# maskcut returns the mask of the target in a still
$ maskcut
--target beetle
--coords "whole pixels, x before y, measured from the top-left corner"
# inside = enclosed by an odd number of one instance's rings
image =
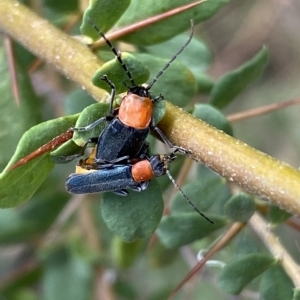
[[[102,76],[101,80],[105,81],[111,88],[110,105],[109,114],[84,127],[71,128],[79,132],[91,130],[103,121],[110,122],[102,132],[99,137],[93,137],[89,139],[83,147],[80,155],[69,156],[64,159],[71,160],[83,154],[88,144],[92,143],[97,145],[97,151],[95,157],[95,165],[100,164],[105,164],[108,162],[117,163],[121,162],[125,163],[129,159],[133,159],[147,152],[148,146],[146,139],[151,129],[155,130],[166,144],[174,150],[185,154],[190,152],[186,149],[173,145],[159,128],[156,126],[153,115],[153,103],[162,99],[162,95],[152,98],[150,90],[158,79],[190,42],[193,36],[193,22],[191,19],[191,32],[187,41],[180,49],[158,73],[150,83],[146,86],[136,84],[129,70],[123,61],[119,52],[114,48],[110,42],[95,24],[88,18],[91,25],[102,37],[115,55],[130,81],[132,86],[128,86],[128,92],[123,98],[118,110],[113,110],[113,102],[115,97],[116,91],[115,85],[109,79],[106,75]]]
[[[76,173],[71,174],[66,181],[66,188],[68,192],[76,194],[85,194],[103,192],[113,192],[119,195],[126,196],[128,193],[126,189],[130,189],[136,191],[142,191],[146,189],[150,180],[156,177],[164,175],[166,171],[169,162],[175,158],[175,156],[161,155],[155,155],[151,157],[144,159],[132,164],[117,164],[103,165],[96,169],[82,162],[77,166]]]
[[[184,198],[193,208],[199,214],[213,224],[214,222],[207,217],[201,212],[198,209],[181,190],[171,175],[168,169],[170,163],[176,159],[174,152],[169,155],[154,155],[149,158],[144,155],[139,159],[132,160],[132,163],[124,164],[119,164],[109,163],[105,165],[97,165],[98,169],[94,169],[94,157],[96,150],[94,148],[90,156],[85,160],[81,160],[77,166],[76,173],[71,174],[66,181],[66,188],[68,192],[75,194],[87,194],[103,192],[112,192],[121,196],[128,196],[128,189],[139,192],[146,190],[151,179],[167,174],[169,178],[179,191]]]

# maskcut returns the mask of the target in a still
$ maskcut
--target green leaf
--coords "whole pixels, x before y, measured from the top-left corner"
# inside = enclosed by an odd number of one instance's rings
[[[0,208],[6,208],[15,206],[28,200],[35,192],[47,177],[54,166],[54,165],[48,153],[36,158],[29,162],[13,170],[8,170],[13,164],[19,160],[48,142],[53,138],[64,132],[69,128],[73,126],[77,118],[77,115],[73,116],[68,116],[49,121],[36,125],[26,132],[25,132],[18,145],[16,151],[5,169],[0,175],[0,183],[1,187],[0,194]]]
[[[90,18],[95,25],[104,33],[110,29],[119,19],[126,10],[130,4],[130,0],[123,0],[121,1],[117,0],[91,0],[88,8],[85,12],[83,18],[83,22],[80,28],[82,34],[92,37],[95,40],[99,38],[99,34],[92,26],[87,19]]]
[[[198,73],[196,77],[198,88],[198,92],[203,94],[207,94],[210,93],[214,85],[214,79],[210,76],[206,74],[202,73]]]
[[[189,103],[195,95],[197,90],[197,84],[195,79],[190,70],[179,62],[175,61],[168,68],[159,78],[151,90],[152,97],[158,96],[160,94],[173,103],[182,107]],[[140,84],[145,83],[150,76],[149,83],[155,78],[158,73],[170,60],[143,53],[134,53],[134,56],[127,53],[122,54],[122,60],[124,57],[124,62],[130,71],[136,84]],[[107,83],[100,80],[101,76],[106,75],[116,85],[117,93],[127,91],[127,89],[123,82],[130,86],[132,85],[129,80],[125,72],[118,61],[115,59],[104,64],[102,68],[97,71],[93,78],[93,83],[97,86],[102,88],[110,92],[111,90]],[[106,55],[101,52],[101,56]]]
[[[150,237],[158,225],[162,215],[163,209],[163,200],[160,188],[156,180],[152,180],[146,190],[142,192],[129,191],[129,194],[126,198],[112,193],[104,193],[102,203],[102,216],[109,229],[117,234],[124,242],[132,242],[138,239]]]
[[[162,100],[158,101],[157,100],[154,104],[153,114],[154,124],[155,124],[159,123],[165,114],[166,108],[166,101]]]
[[[210,104],[218,108],[222,108],[229,104],[232,100],[248,87],[253,81],[260,77],[268,63],[269,59],[269,53],[267,48],[263,47],[252,59],[243,65],[239,68],[224,75],[216,82],[212,90],[210,100]]]
[[[191,212],[189,213],[178,213],[168,216],[163,217],[160,225],[157,230],[157,233],[162,243],[168,248],[176,248],[193,242],[207,236],[211,233],[225,226],[227,223],[226,219],[218,216],[214,216],[208,215],[209,218],[215,222],[212,224],[195,212]]]
[[[197,84],[195,79],[193,75],[189,69],[179,62],[174,61],[156,82],[151,90],[152,95],[156,96],[160,94],[164,96],[164,98],[170,101],[174,104],[178,106],[182,107],[189,103],[195,95],[197,91]],[[147,82],[151,82],[156,76],[161,69],[168,63],[169,59],[165,59],[142,53],[135,53],[135,55],[138,59],[142,61],[145,66],[149,69],[150,73],[150,80]]]
[[[184,50],[176,59],[176,61],[180,62],[190,70],[199,84],[203,81],[203,73],[209,66],[211,62],[211,54],[209,49],[205,43],[199,39],[193,38],[188,46]],[[154,46],[145,47],[141,47],[142,51],[148,53],[157,57],[161,57],[166,59],[170,59],[175,53],[176,49],[180,49],[188,39],[188,34],[180,34],[172,39]]]
[[[190,20],[193,19],[196,24],[209,18],[219,11],[229,0],[210,0],[186,11],[149,26],[127,36],[122,39],[127,42],[142,46],[148,46],[165,41],[173,37],[179,33],[190,28]],[[175,0],[155,1],[155,5],[153,1],[148,1],[132,0],[128,9],[115,26],[120,27],[132,24],[135,22],[143,20],[149,17],[157,15],[192,2],[189,0]]]
[[[0,183],[1,187],[0,196],[0,207],[3,208],[13,207],[30,199],[35,192],[47,177],[54,166],[53,162],[51,160],[47,154],[46,154],[18,168],[11,171],[7,171],[0,174]]]
[[[229,135],[233,136],[233,130],[231,125],[228,121],[227,119],[219,110],[208,104],[196,104],[193,113],[194,116],[221,130],[228,134]]]
[[[109,105],[105,103],[95,103],[85,108],[80,115],[77,120],[75,127],[84,127],[91,124],[102,117],[106,116],[108,114],[109,110]],[[84,131],[80,132],[79,131],[75,131],[73,136],[73,140],[77,145],[82,146],[86,143],[88,139],[94,137],[98,137],[104,128],[107,124],[104,119],[104,121],[99,124],[94,128],[88,131]]]
[[[119,61],[116,58],[103,64],[103,65],[94,75],[92,80],[94,85],[106,90],[110,93],[112,88],[104,81],[100,79],[105,74],[111,82],[115,85],[117,95],[118,94],[128,90],[126,86],[133,86],[128,76]],[[149,77],[149,71],[141,61],[134,56],[126,52],[122,52],[122,61],[126,66],[131,75],[134,80],[135,84],[139,85],[146,82]]]
[[[255,253],[247,255],[242,258],[235,258],[235,260],[224,267],[220,275],[219,280],[219,284],[225,292],[232,294],[239,294],[248,283],[268,269],[276,263],[276,260],[272,257],[268,255]]]
[[[229,200],[225,205],[225,211],[228,217],[229,217],[233,220],[239,222],[247,222],[255,212],[256,206],[253,197],[243,193],[241,193],[236,195],[229,199]]]
[[[208,201],[212,203],[209,208],[209,212],[218,215],[225,215],[224,208],[225,203],[229,200],[232,195],[231,191],[226,180],[207,167],[203,165],[199,164],[197,167],[198,180],[203,188],[203,190],[198,198],[201,202],[204,199],[208,199],[204,201]],[[205,193],[206,190],[206,195]]]
[[[275,226],[285,221],[292,216],[291,215],[291,214],[281,209],[277,206],[270,204],[269,203],[268,217],[272,226]]]
[[[250,230],[250,228],[246,227],[240,233],[235,239],[236,246],[235,247],[236,257],[242,257],[251,253],[255,253],[260,251],[257,241]]]
[[[57,178],[59,177],[57,173],[49,178],[48,178],[30,201],[18,208],[2,209],[0,211],[0,243],[19,243],[29,238],[35,237],[40,234],[44,234],[46,229],[51,225],[66,203],[70,196],[65,191],[63,185],[58,186]],[[56,192],[53,194],[53,187],[56,186]]]
[[[215,202],[220,202],[227,201],[230,197],[230,191],[225,181],[222,177],[216,176],[215,177],[206,179],[204,177],[199,180],[192,181],[185,185],[182,189],[187,196],[197,207],[200,211],[204,211],[208,209]],[[191,212],[193,211],[192,207],[185,201],[180,193],[177,193],[173,200],[171,205],[171,209],[172,213]]]
[[[112,247],[112,255],[114,262],[119,268],[124,269],[128,268],[133,264],[137,257],[140,251],[142,240],[137,240],[133,242],[129,243],[125,242],[122,240],[116,235],[115,235],[113,240]]]
[[[293,300],[300,300],[300,289],[298,288],[294,289],[294,291]]]
[[[82,89],[77,89],[70,93],[64,100],[64,110],[66,115],[74,114],[79,113],[85,108],[90,105],[95,103],[95,101],[87,92]]]
[[[293,290],[294,286],[291,280],[284,271],[280,265],[275,265],[266,271],[263,275],[260,286],[260,293],[264,300],[281,300],[283,299],[288,300],[293,298]]]

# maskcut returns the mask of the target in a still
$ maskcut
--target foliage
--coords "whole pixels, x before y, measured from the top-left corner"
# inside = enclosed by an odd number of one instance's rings
[[[99,135],[106,124],[102,124],[88,132],[76,132],[71,140],[14,170],[8,170],[16,162],[72,127],[85,126],[106,115],[109,109],[106,103],[92,103],[91,97],[64,78],[43,66],[36,72],[42,84],[40,94],[33,87],[27,71],[36,58],[20,45],[15,44],[14,55],[20,102],[20,106],[15,105],[9,62],[3,43],[0,48],[1,134],[1,150],[0,163],[3,171],[0,175],[0,243],[4,250],[0,254],[0,299],[36,299],[59,300],[104,299],[104,291],[99,291],[98,285],[116,295],[116,299],[165,299],[188,271],[182,246],[188,246],[193,254],[202,249],[212,249],[233,225],[241,226],[227,242],[231,245],[219,253],[217,259],[226,263],[221,273],[214,269],[209,272],[211,277],[218,278],[218,289],[209,277],[198,278],[191,299],[229,299],[228,294],[240,294],[242,299],[247,299],[247,290],[258,291],[266,299],[296,299],[299,290],[293,291],[294,283],[273,253],[266,253],[262,245],[248,230],[251,224],[251,217],[259,212],[264,214],[265,222],[284,230],[282,223],[289,218],[290,214],[251,195],[245,194],[241,189],[234,191],[225,179],[203,166],[197,164],[182,189],[191,201],[216,224],[210,224],[192,209],[178,191],[166,203],[163,213],[163,192],[171,185],[167,176],[153,180],[146,191],[138,193],[131,190],[127,198],[108,193],[73,198],[64,189],[64,182],[68,175],[74,172],[75,162],[59,165],[62,156],[77,154],[88,139]],[[239,130],[224,116],[234,104],[240,107],[243,99],[263,74],[270,61],[269,49],[263,45],[246,60],[214,81],[207,71],[212,63],[212,51],[203,38],[199,38],[198,31],[190,44],[161,76],[151,91],[154,96],[161,94],[178,106],[189,109],[194,116],[232,136]],[[134,53],[122,52],[122,57],[137,84],[150,82],[188,38],[189,33],[181,33],[190,28],[190,18],[197,24],[213,17],[221,8],[226,9],[228,0],[209,0],[204,3],[166,19],[120,37],[119,40],[133,45]],[[156,2],[128,1],[91,0],[81,19],[78,5],[67,5],[56,0],[46,0],[41,4],[41,14],[57,26],[63,27],[70,22],[70,13],[82,20],[73,25],[74,34],[83,34],[96,41],[98,34],[91,26],[91,19],[101,31],[116,30],[152,16],[158,15],[189,2],[185,0]],[[100,76],[107,75],[121,94],[130,83],[115,57],[105,48],[96,50],[97,56],[105,62],[90,80],[98,87],[110,93],[110,89]],[[160,101],[155,107],[155,122],[159,123],[165,112],[165,101]],[[179,157],[172,165],[170,172],[174,177],[180,173],[183,158]],[[192,106],[192,100],[199,95],[208,99],[207,103],[198,103]],[[149,137],[152,153],[159,147],[156,139]],[[259,133],[249,127],[243,131],[247,140],[249,131],[256,137]],[[9,253],[11,248],[19,246],[21,255]],[[60,93],[45,93],[48,87]],[[113,272],[113,281],[104,277]],[[35,88],[40,84],[34,82]]]

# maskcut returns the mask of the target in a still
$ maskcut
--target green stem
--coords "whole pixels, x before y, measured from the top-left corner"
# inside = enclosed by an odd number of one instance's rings
[[[169,103],[167,103],[167,112],[163,119],[159,124],[168,138],[175,144],[186,148],[192,152],[192,158],[202,163],[230,181],[234,182],[241,186],[248,191],[272,202],[282,208],[294,214],[300,215],[300,172],[286,164],[277,160],[218,130]]]
[[[53,65],[68,78],[75,82],[93,96],[95,99],[100,100],[106,92],[93,85],[91,79],[95,72],[100,68],[103,63],[89,50],[87,46],[81,43],[75,39],[65,34],[51,24],[46,20],[40,17],[17,1],[11,0],[0,0],[0,30],[5,32],[14,39],[19,42],[37,56]]]
[[[167,102],[167,110],[165,116],[159,125],[169,139],[177,145],[187,148],[192,152],[191,157],[203,163],[230,181],[235,182],[250,192],[269,200],[280,207],[292,213],[300,215],[300,172],[281,162],[263,153],[256,150],[197,119]],[[0,30],[6,32],[38,56],[57,67],[57,69],[90,93],[95,99],[99,100],[104,96],[104,91],[92,85],[91,79],[95,72],[102,64],[89,50],[85,45],[63,33],[19,3],[13,0],[0,0]]]

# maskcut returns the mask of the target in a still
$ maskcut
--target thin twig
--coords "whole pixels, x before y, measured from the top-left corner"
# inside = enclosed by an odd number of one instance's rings
[[[235,113],[227,116],[228,121],[230,122],[234,122],[239,121],[250,118],[255,117],[269,113],[278,110],[285,108],[289,106],[296,105],[300,104],[300,98],[296,98],[296,99],[289,100],[282,102],[278,103],[274,103],[256,108],[244,111],[244,112]]]
[[[300,288],[300,267],[294,260],[286,250],[284,246],[280,242],[279,238],[275,235],[274,235],[266,221],[256,212],[249,221],[249,224],[261,239],[265,245],[267,247],[274,257],[280,259],[282,266],[293,282],[296,288]]]
[[[180,13],[184,11],[194,7],[202,3],[208,1],[206,0],[202,0],[200,1],[194,2],[171,10],[155,16],[150,17],[141,21],[134,23],[123,28],[110,33],[106,34],[106,37],[111,41],[118,39],[122,37],[131,33],[136,32],[136,31],[154,24],[158,22]],[[102,38],[97,41],[91,45],[91,49],[95,49],[100,47],[106,44],[106,43]]]
[[[15,102],[18,108],[20,106],[20,102],[19,89],[17,76],[16,67],[13,51],[13,45],[10,37],[6,36],[4,38],[4,44],[8,58],[8,64],[11,77],[12,81],[12,90],[14,97]]]
[[[231,226],[223,235],[205,255],[202,260],[198,262],[196,266],[192,269],[176,288],[175,288],[171,294],[168,299],[170,299],[174,297],[177,292],[181,289],[183,285],[191,279],[195,274],[199,272],[208,260],[215,254],[225,247],[245,226],[245,223],[236,222],[231,225]]]

